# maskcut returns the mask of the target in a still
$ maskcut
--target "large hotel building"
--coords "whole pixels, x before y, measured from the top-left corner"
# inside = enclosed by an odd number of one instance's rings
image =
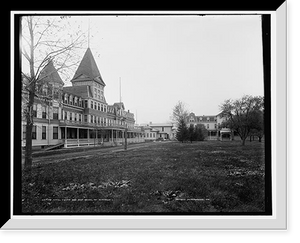
[[[71,81],[72,86],[64,87],[64,83],[59,75],[52,62],[50,61],[40,74],[41,77],[45,77],[39,88],[39,94],[46,94],[52,92],[52,99],[48,102],[36,96],[33,108],[34,119],[34,123],[32,135],[32,143],[34,147],[42,148],[53,147],[73,147],[95,145],[116,145],[124,142],[125,136],[125,131],[127,131],[127,138],[128,143],[144,141],[144,136],[142,130],[135,127],[135,123],[134,114],[126,110],[123,102],[117,102],[111,105],[106,102],[104,91],[106,85],[100,73],[90,48],[88,48],[85,53]],[[24,116],[22,118],[22,146],[25,146],[26,139],[26,120]],[[24,105],[27,100],[28,94],[23,90],[22,99]]]

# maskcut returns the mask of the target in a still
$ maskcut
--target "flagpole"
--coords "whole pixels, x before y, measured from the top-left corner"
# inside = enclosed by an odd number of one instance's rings
[[[88,20],[88,49],[90,46],[90,17]]]
[[[120,100],[120,104],[122,102],[121,91],[121,77],[119,77],[119,90]]]

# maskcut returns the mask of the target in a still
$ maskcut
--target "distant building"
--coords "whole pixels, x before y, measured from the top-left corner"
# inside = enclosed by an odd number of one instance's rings
[[[139,129],[135,128],[135,123],[134,114],[125,110],[125,106],[123,102],[117,102],[111,105],[106,102],[104,91],[106,85],[100,73],[90,49],[88,47],[71,81],[72,86],[64,87],[64,83],[60,77],[52,62],[50,62],[43,70],[40,75],[43,79],[38,92],[40,97],[35,98],[35,102],[33,107],[34,117],[34,123],[32,136],[33,146],[42,147],[60,144],[65,147],[70,147],[85,146],[103,144],[119,144],[124,142],[125,128],[127,128],[127,132],[128,142],[144,142],[143,132]],[[26,128],[26,121],[24,116],[22,122],[22,128],[23,132],[22,141],[22,145],[25,146]],[[23,106],[25,107],[28,95],[24,89],[22,96]],[[44,96],[51,95],[53,98],[49,101],[45,102]]]
[[[175,139],[176,129],[172,123],[154,123],[150,122],[150,123],[143,126],[145,140],[155,140],[159,138],[171,140]]]
[[[196,116],[193,112],[188,115],[186,122],[188,127],[191,125],[197,126],[195,125],[202,124],[206,128],[208,132],[207,136],[207,140],[220,140],[228,138],[228,139],[232,139],[234,138],[233,133],[230,129],[226,128],[221,128],[221,126],[222,122],[227,120],[227,117],[220,113],[216,115],[212,115],[208,116],[206,115],[200,116]]]

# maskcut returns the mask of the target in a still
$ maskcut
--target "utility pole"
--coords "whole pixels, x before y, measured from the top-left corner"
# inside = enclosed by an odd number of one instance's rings
[[[124,150],[127,150],[127,133],[128,129],[126,124],[125,127],[126,125],[124,135],[125,141],[124,146]]]
[[[124,150],[127,150],[127,134],[128,128],[126,123],[125,122],[126,118],[122,115],[121,120],[125,123],[124,126],[125,124],[124,138]]]

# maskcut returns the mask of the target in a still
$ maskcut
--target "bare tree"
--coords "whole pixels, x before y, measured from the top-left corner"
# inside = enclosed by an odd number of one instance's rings
[[[182,101],[178,101],[178,103],[174,106],[171,117],[169,118],[173,121],[177,123],[178,126],[179,124],[182,120],[186,122],[186,120],[188,116],[189,113],[185,105]]]
[[[79,58],[77,58],[78,54],[76,52],[85,42],[85,38],[84,33],[77,31],[76,32],[66,31],[71,26],[68,26],[68,17],[23,16],[21,23],[22,27],[21,38],[22,66],[22,76],[23,98],[23,102],[25,102],[23,113],[26,120],[26,136],[25,159],[25,168],[30,169],[32,165],[32,141],[33,117],[33,105],[36,97],[48,101],[53,98],[53,90],[44,94],[38,92],[44,81],[51,73],[43,75],[42,71],[49,62],[53,62],[56,66],[56,70],[65,76],[69,73],[64,71],[76,65],[77,65]],[[29,74],[24,71],[25,67],[29,68]]]
[[[224,115],[230,118],[221,125],[224,127],[228,127],[233,130],[237,132],[240,137],[242,141],[242,145],[245,145],[245,140],[249,135],[252,129],[257,129],[258,126],[263,123],[261,119],[261,116],[264,105],[264,99],[260,96],[256,96],[244,95],[241,99],[233,100],[229,99],[224,101],[224,102],[220,107],[220,109]]]

